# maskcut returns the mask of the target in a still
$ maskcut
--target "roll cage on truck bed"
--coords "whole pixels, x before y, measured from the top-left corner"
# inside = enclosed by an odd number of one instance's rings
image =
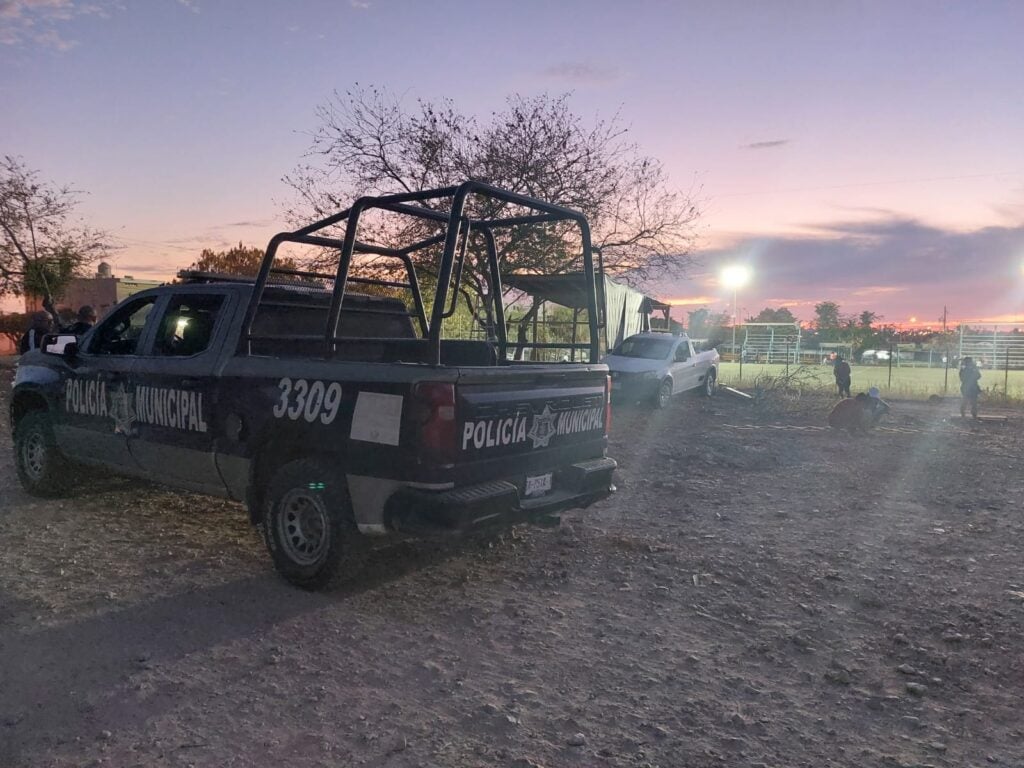
[[[65,338],[21,358],[10,405],[18,476],[29,491],[44,496],[68,487],[72,465],[95,466],[185,489],[245,501],[281,575],[299,586],[315,589],[358,562],[361,534],[457,530],[521,520],[549,520],[563,510],[587,506],[611,493],[615,461],[606,456],[611,391],[607,366],[598,363],[600,315],[589,226],[581,213],[472,180],[455,187],[358,199],[351,208],[271,240],[256,280],[198,274],[127,298],[82,338]],[[508,339],[500,249],[513,247],[528,227],[556,227],[559,239],[576,228],[586,292],[588,335],[582,341]],[[444,322],[454,317],[464,279],[475,280],[474,336],[467,339],[445,339]],[[393,248],[357,236],[364,219],[370,232],[397,232],[414,242]],[[429,306],[422,294],[416,262],[429,265],[436,288]],[[282,253],[298,248],[302,269]],[[377,230],[383,217],[402,226]],[[324,248],[329,258],[301,260]]]
[[[598,330],[602,326],[589,225],[582,213],[475,181],[468,181],[458,186],[358,199],[352,207],[290,233],[280,233],[271,239],[244,319],[242,341],[251,345],[271,341],[323,341],[325,353],[335,353],[351,339],[338,333],[342,305],[349,284],[410,290],[414,306],[411,316],[427,343],[419,361],[442,366],[442,323],[455,312],[470,237],[481,236],[486,249],[488,293],[493,319],[497,364],[510,364],[508,353],[511,347],[527,349],[573,349],[589,351],[589,361],[597,365],[600,355]],[[503,286],[494,232],[498,230],[529,225],[553,224],[570,221],[579,227],[590,335],[587,343],[509,342],[502,301]],[[293,333],[281,336],[253,333],[253,325],[266,288],[274,275],[326,281],[333,284],[329,311],[323,336],[308,335],[298,339]],[[360,242],[356,236],[363,213],[376,209],[404,215],[440,226],[444,231],[398,249]],[[284,242],[338,249],[340,262],[334,275],[273,267],[276,255]],[[444,244],[436,274],[437,289],[429,319],[426,312],[412,256],[440,244]],[[354,257],[360,254],[394,258],[405,267],[406,282],[350,275]],[[501,218],[474,219],[465,214],[467,200],[471,195],[525,209],[529,213]],[[345,222],[345,233],[342,239],[316,234]],[[386,310],[367,308],[350,311],[392,314]],[[451,200],[447,209],[429,206]]]

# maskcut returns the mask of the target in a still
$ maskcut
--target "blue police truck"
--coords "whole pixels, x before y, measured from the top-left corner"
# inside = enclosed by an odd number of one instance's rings
[[[576,211],[471,181],[456,187],[358,199],[351,208],[271,240],[259,272],[253,278],[183,272],[180,281],[139,293],[123,301],[82,337],[57,335],[19,361],[10,408],[17,473],[27,492],[43,496],[71,493],[83,467],[91,467],[246,503],[252,523],[261,529],[276,568],[288,581],[311,590],[356,567],[367,536],[403,531],[418,534],[554,517],[562,510],[587,506],[611,493],[615,461],[606,456],[611,394],[607,367],[597,361],[600,320],[588,224]],[[586,327],[569,340],[527,341],[508,332],[517,299],[502,282],[503,263],[512,248],[540,246],[527,232],[539,228],[559,247],[575,248],[587,295]]]

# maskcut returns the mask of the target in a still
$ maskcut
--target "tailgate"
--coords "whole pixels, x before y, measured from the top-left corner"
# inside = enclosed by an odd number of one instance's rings
[[[603,456],[607,438],[607,367],[603,365],[559,365],[539,367],[503,367],[460,372],[456,394],[457,468],[468,471],[477,478],[500,477],[542,470],[549,470],[591,458]]]

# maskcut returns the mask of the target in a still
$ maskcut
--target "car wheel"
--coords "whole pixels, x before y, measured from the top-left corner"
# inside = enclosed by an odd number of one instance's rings
[[[276,568],[285,579],[299,587],[312,590],[324,587],[337,576],[354,572],[360,563],[363,543],[353,518],[346,488],[334,480],[339,476],[336,468],[326,466],[322,461],[303,459],[286,464],[275,475],[268,488],[263,522],[265,540]]]
[[[41,411],[35,411],[26,415],[19,421],[15,431],[15,460],[18,477],[26,491],[33,495],[43,497],[58,497],[67,493],[73,483],[73,467],[60,451],[57,445],[49,415]]]
[[[670,401],[673,391],[672,379],[667,378],[662,381],[655,398],[655,406],[660,409],[666,408]]]
[[[712,368],[707,374],[704,381],[703,394],[707,397],[711,397],[714,395],[716,387],[716,373]]]

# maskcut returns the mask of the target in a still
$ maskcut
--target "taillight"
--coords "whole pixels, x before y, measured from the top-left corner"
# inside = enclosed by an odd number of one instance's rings
[[[456,450],[456,428],[455,387],[453,383],[433,382],[419,382],[414,386],[413,395],[420,405],[421,421],[420,437],[421,441],[421,451],[425,458],[441,463],[449,463],[454,461]]]
[[[612,388],[610,376],[606,376],[605,397],[605,434],[607,435],[611,432],[612,418],[611,396]]]

